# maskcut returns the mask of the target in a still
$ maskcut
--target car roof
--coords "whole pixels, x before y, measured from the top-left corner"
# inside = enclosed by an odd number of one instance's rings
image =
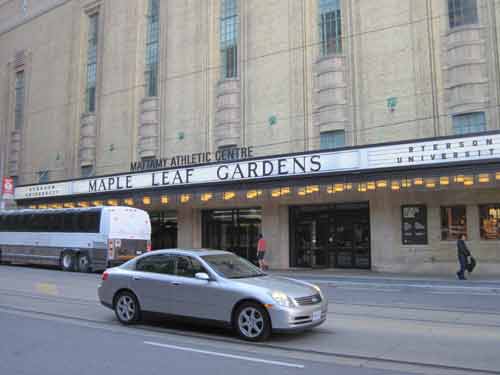
[[[211,249],[189,249],[174,248],[170,249],[165,249],[155,250],[147,254],[178,254],[194,256],[220,255],[221,254],[234,254],[227,251]]]

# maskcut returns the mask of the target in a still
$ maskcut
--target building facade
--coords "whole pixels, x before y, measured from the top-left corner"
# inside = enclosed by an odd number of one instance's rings
[[[48,207],[129,204],[151,212],[154,247],[215,247],[229,249],[253,260],[258,235],[261,231],[269,243],[271,267],[330,267],[366,268],[378,271],[447,274],[456,269],[455,239],[464,232],[479,263],[477,273],[500,274],[500,174],[499,127],[500,66],[498,38],[500,7],[494,0],[355,0],[3,0],[0,5],[0,175],[14,177],[18,206]],[[205,165],[216,167],[214,174],[198,175]],[[139,172],[150,168],[167,172],[165,185],[159,172]],[[119,176],[125,187],[118,190]],[[268,175],[265,164],[274,168]]]

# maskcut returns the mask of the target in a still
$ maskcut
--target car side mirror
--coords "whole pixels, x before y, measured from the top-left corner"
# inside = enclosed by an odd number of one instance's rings
[[[210,277],[207,273],[201,272],[197,273],[195,275],[196,280],[197,279],[206,281],[210,281]]]

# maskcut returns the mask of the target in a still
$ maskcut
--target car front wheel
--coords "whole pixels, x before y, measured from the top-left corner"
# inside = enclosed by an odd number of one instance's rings
[[[115,313],[118,320],[123,324],[127,325],[132,324],[138,321],[140,316],[140,308],[139,304],[135,295],[127,291],[125,291],[118,294],[115,301],[114,308]]]
[[[245,302],[236,310],[234,325],[236,331],[241,338],[248,341],[264,341],[270,336],[271,330],[271,324],[269,316],[264,307],[259,304],[252,302]]]

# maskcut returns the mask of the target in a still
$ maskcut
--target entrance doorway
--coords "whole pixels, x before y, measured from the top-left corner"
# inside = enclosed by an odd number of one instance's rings
[[[225,250],[230,251],[253,262],[256,262],[256,255],[258,236],[261,232],[262,212],[261,208],[250,208],[246,209],[212,210],[202,212],[202,246],[206,248]]]
[[[368,203],[347,203],[341,204],[314,206],[299,206],[290,208],[290,219],[291,267],[344,268],[350,268],[371,269],[369,207]]]
[[[152,230],[151,237],[152,250],[175,248],[177,247],[177,217],[175,211],[162,211],[160,212],[150,212],[151,230]]]

